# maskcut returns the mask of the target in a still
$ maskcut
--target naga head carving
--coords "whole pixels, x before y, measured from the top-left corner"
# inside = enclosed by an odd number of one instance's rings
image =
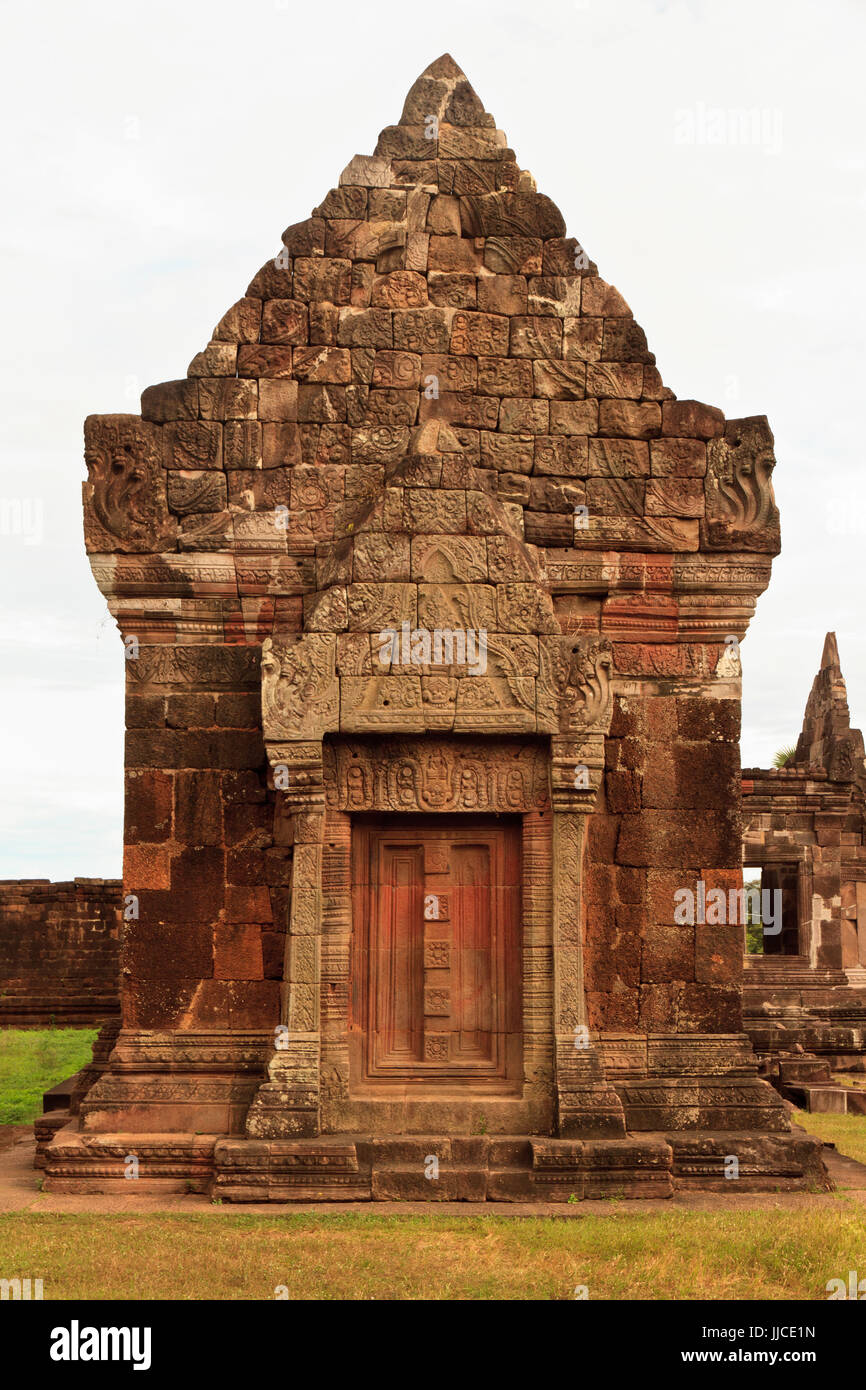
[[[773,436],[765,416],[727,421],[724,435],[708,443],[706,538],[709,548],[762,550],[775,554],[779,546],[779,515],[776,507],[771,478],[776,463]]]
[[[261,659],[263,728],[266,740],[319,738],[334,727],[339,706],[336,670],[336,641],[332,634],[309,633],[290,644],[277,647],[270,637],[263,642]]]
[[[574,721],[582,727],[589,727],[599,724],[609,712],[611,697],[611,677],[613,664],[611,644],[606,638],[598,637],[583,640],[572,646],[568,663],[567,690],[574,691],[575,701],[573,712]]]
[[[85,459],[89,474],[84,490],[86,540],[89,551],[151,552],[174,544],[174,524],[167,508],[164,473],[161,464],[159,427],[132,416],[90,416],[85,423]]]
[[[561,733],[595,730],[607,731],[612,708],[612,683],[613,663],[612,648],[608,638],[601,636],[555,638],[546,649],[550,663],[557,724]]]

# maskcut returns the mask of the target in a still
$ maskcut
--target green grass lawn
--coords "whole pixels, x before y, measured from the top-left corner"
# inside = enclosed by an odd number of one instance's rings
[[[30,1124],[42,1111],[42,1093],[76,1072],[91,1059],[92,1047],[97,1035],[97,1029],[58,1028],[39,1030],[0,1029],[0,1124]]]
[[[826,1142],[834,1143],[839,1153],[866,1164],[866,1115],[847,1114],[813,1113],[798,1111],[796,1117],[797,1122],[810,1133],[816,1135]]]
[[[698,1212],[659,1211],[653,1202],[640,1214],[615,1213],[567,1219],[349,1213],[257,1215],[227,1213],[145,1216],[0,1214],[0,1276],[43,1278],[45,1299],[274,1299],[281,1285],[291,1299],[574,1300],[576,1287],[585,1285],[590,1299],[826,1299],[828,1281],[862,1265],[866,1226],[866,1211],[844,1196],[829,1210]]]

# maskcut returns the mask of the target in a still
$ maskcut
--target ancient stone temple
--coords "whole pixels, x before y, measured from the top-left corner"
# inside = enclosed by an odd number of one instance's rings
[[[737,1155],[742,1187],[823,1181],[818,1141],[792,1130],[780,1096],[760,1078],[741,1015],[742,925],[681,924],[676,893],[711,886],[737,897],[741,884],[739,647],[779,546],[771,435],[764,417],[735,420],[665,388],[640,327],[515,157],[450,56],[423,72],[371,156],[355,156],[308,220],[293,225],[181,379],[145,390],[141,416],[91,416],[86,425],[85,533],[94,574],[124,637],[127,677],[125,932],[122,1029],[106,1070],[47,1152],[49,1188],[123,1189],[126,1155],[137,1155],[142,1182],[211,1190],[227,1199],[562,1198],[617,1192],[659,1197],[688,1184],[731,1190],[723,1165]]]
[[[782,768],[744,770],[744,864],[751,867],[747,879],[759,871],[762,889],[780,894],[781,918],[773,932],[762,935],[763,951],[746,957],[744,984],[746,1027],[757,1051],[778,1071],[779,1059],[796,1048],[824,1059],[833,1071],[866,1071],[866,762],[862,732],[851,728],[846,688],[834,633],[828,633],[794,754]],[[843,1093],[837,1098],[845,1109]]]

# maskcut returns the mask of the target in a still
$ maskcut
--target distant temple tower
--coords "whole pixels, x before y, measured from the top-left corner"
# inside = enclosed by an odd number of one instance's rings
[[[813,682],[794,756],[781,768],[744,770],[744,864],[760,872],[762,886],[782,892],[783,919],[781,933],[763,936],[763,951],[747,957],[744,998],[747,1030],[761,1056],[770,1059],[796,1046],[831,1060],[834,1070],[862,1070],[866,1056],[866,759],[862,732],[851,727],[846,690],[834,632],[826,635],[820,668]]]
[[[128,646],[123,1026],[108,1068],[46,1154],[49,1189],[122,1187],[123,1157],[134,1148],[143,1180],[180,1189],[189,1181],[236,1201],[417,1197],[513,1200],[604,1194],[666,1196],[679,1185],[720,1188],[727,1155],[743,1154],[740,1188],[823,1182],[819,1141],[792,1131],[779,1096],[761,1079],[741,1019],[742,923],[681,925],[675,916],[678,889],[741,887],[739,648],[779,547],[772,436],[764,417],[727,421],[717,408],[673,398],[623,297],[603,280],[549,198],[538,193],[457,65],[445,55],[423,72],[371,157],[356,155],[311,217],[293,227],[180,379],[144,391],[141,416],[92,416],[86,424],[85,530],[93,571]],[[438,1186],[423,1175],[429,1152],[442,1159]]]

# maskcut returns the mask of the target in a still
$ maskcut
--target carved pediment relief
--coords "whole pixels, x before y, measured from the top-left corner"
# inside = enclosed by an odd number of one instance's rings
[[[328,732],[367,733],[453,732],[483,734],[545,733],[564,736],[606,733],[612,706],[610,643],[599,637],[526,637],[492,634],[488,646],[476,648],[474,669],[454,664],[440,671],[429,665],[410,669],[394,665],[379,673],[376,668],[377,653],[363,648],[352,662],[341,655],[339,672],[337,662],[338,639],[344,654],[348,638],[312,632],[287,645],[265,641],[262,654],[263,729],[274,761],[274,746],[289,741],[320,740]],[[398,646],[410,634],[397,635]]]
[[[291,646],[266,645],[263,660],[264,728],[268,743],[317,738],[338,729],[347,734],[446,732],[489,735],[598,730],[609,716],[610,646],[562,636],[537,550],[523,542],[510,511],[483,491],[484,478],[460,453],[458,442],[446,433],[444,444],[455,446],[451,452],[432,452],[443,445],[443,430],[431,421],[412,433],[409,454],[389,467],[384,498],[375,508],[362,501],[346,537],[317,549],[318,574],[335,574],[329,555],[339,550],[339,580],[304,599],[305,636]]]
[[[450,536],[424,535],[413,537],[411,550],[413,578],[431,584],[449,584],[457,582],[486,582],[488,578],[487,551],[483,542],[479,545],[477,538]]]

